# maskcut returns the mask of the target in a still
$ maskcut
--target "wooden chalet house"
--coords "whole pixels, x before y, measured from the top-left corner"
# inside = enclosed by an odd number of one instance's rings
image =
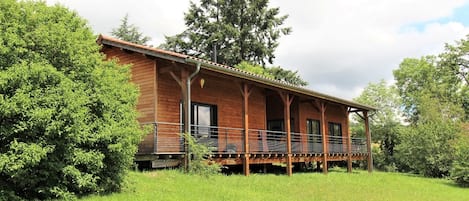
[[[293,166],[308,162],[322,162],[323,172],[327,174],[327,161],[347,161],[350,172],[353,160],[368,160],[368,170],[372,171],[371,138],[368,123],[368,112],[375,108],[316,92],[212,62],[177,53],[135,44],[110,37],[101,35],[97,41],[102,47],[102,51],[108,59],[117,58],[121,64],[131,64],[132,81],[139,86],[141,94],[137,106],[140,124],[153,124],[154,131],[147,135],[140,144],[135,160],[139,162],[146,161],[154,167],[164,167],[184,164],[186,147],[180,133],[191,133],[199,142],[208,145],[213,152],[213,159],[223,165],[242,165],[245,175],[249,174],[250,164],[263,164],[286,163],[287,174],[291,175]],[[349,113],[358,113],[365,121],[366,138],[351,137],[349,130]]]

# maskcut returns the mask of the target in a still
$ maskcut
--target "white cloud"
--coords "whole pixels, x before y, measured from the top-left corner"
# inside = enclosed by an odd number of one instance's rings
[[[451,16],[455,9],[469,2],[462,0],[435,0],[431,1],[423,0],[346,0],[294,0],[290,1],[278,0],[271,0],[271,6],[280,7],[281,14],[290,14],[285,24],[293,28],[293,34],[281,38],[276,54],[277,58],[275,64],[298,71],[310,84],[309,88],[325,93],[348,99],[358,96],[362,89],[370,82],[376,82],[382,79],[392,80],[392,72],[405,57],[418,57],[430,54],[437,54],[442,51],[445,43],[460,39],[469,33],[469,28],[460,23],[455,18],[453,22],[437,23],[433,21]],[[80,15],[89,20],[90,24],[97,33],[109,34],[112,28],[117,27],[125,13],[129,13],[129,21],[140,27],[145,34],[151,36],[155,45],[164,41],[164,35],[172,35],[182,32],[185,28],[183,17],[189,6],[189,0],[156,1],[152,0],[127,1],[97,0],[48,0],[48,2],[59,2],[77,11]]]
[[[277,64],[287,68],[298,69],[310,83],[310,88],[322,92],[349,99],[358,96],[361,90],[356,90],[364,87],[370,82],[376,82],[382,79],[392,80],[392,70],[398,67],[401,60],[406,57],[418,57],[429,54],[437,54],[443,50],[444,44],[461,38],[469,32],[469,28],[457,22],[450,22],[443,24],[435,23],[427,24],[420,32],[417,28],[412,29],[411,25],[430,21],[451,16],[454,9],[463,5],[464,1],[404,1],[385,1],[364,0],[360,1],[308,1],[304,4],[295,4],[283,1],[273,1],[274,6],[280,6],[281,12],[290,14],[286,24],[293,27],[293,33],[281,39],[277,54]],[[402,30],[406,27],[411,29]]]

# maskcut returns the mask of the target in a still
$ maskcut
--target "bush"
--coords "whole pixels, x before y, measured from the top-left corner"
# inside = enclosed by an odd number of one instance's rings
[[[194,174],[205,176],[208,176],[220,173],[221,171],[221,166],[214,162],[210,160],[211,150],[205,145],[197,142],[197,141],[193,136],[188,134],[184,134],[184,137],[187,142],[189,146],[190,153],[189,153],[191,161],[188,169],[189,173]]]
[[[467,136],[463,136],[459,142],[456,148],[455,157],[455,159],[452,166],[451,173],[451,178],[459,185],[463,187],[469,187],[469,137]]]
[[[103,62],[103,57],[99,52],[99,46],[95,43],[96,38],[83,20],[74,13],[60,6],[48,7],[44,2],[3,0],[0,5],[0,81],[0,200],[28,200],[62,198],[69,198],[99,192],[112,192],[120,189],[127,170],[131,165],[142,133],[136,120],[137,115],[135,110],[138,94],[136,87],[129,83],[130,77],[129,67],[118,66],[115,62]]]
[[[415,126],[410,126],[401,130],[400,139],[401,137],[400,143],[396,148],[396,154],[395,154],[399,170],[404,171],[408,171],[430,177],[441,177],[448,176],[451,166],[453,160],[454,146],[453,144],[459,132],[459,125],[448,121],[449,122],[429,122],[418,124]]]

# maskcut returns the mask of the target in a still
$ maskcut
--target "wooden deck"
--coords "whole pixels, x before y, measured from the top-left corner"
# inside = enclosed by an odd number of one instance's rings
[[[349,150],[347,144],[348,140],[346,137],[332,136],[328,136],[324,142],[320,135],[296,133],[292,133],[292,153],[287,153],[286,142],[283,136],[284,132],[253,129],[249,130],[249,140],[250,152],[246,153],[243,144],[243,129],[238,128],[208,127],[193,126],[194,136],[202,143],[209,147],[212,151],[210,158],[221,165],[243,165],[247,156],[251,164],[264,164],[287,163],[287,159],[291,156],[291,163],[323,162],[325,157],[330,161],[344,161],[351,160],[353,161],[366,160],[368,156],[368,152],[366,146],[366,140],[363,138],[352,138]],[[140,144],[139,151],[136,156],[136,161],[152,161],[152,168],[173,167],[178,166],[182,164],[185,157],[185,153],[182,139],[180,134],[182,131],[182,125],[177,123],[166,123],[157,122],[153,123],[148,123],[155,129],[146,138],[154,144]],[[323,143],[327,143],[327,150],[325,154],[322,149]],[[199,134],[194,132],[199,130]]]

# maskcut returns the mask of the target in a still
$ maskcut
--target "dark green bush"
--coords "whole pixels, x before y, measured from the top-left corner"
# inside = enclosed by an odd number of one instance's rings
[[[451,171],[451,178],[459,185],[463,187],[469,187],[469,137],[467,136],[462,136],[460,141],[458,143],[456,148],[455,157]]]
[[[400,143],[396,148],[396,152],[395,156],[398,163],[399,170],[404,171],[408,171],[430,177],[442,177],[449,176],[449,172],[451,168],[453,159],[454,148],[453,144],[457,137],[459,132],[459,125],[451,122],[436,122],[428,122],[404,128],[400,131]]]
[[[114,62],[103,61],[103,56],[99,52],[99,46],[95,43],[96,38],[83,20],[74,13],[60,6],[48,7],[44,2],[27,1],[1,0],[0,6],[0,61],[0,200],[68,198],[94,193],[118,191],[121,187],[126,171],[132,164],[134,154],[142,133],[136,120],[137,115],[135,110],[138,94],[136,87],[129,83],[130,77],[129,68],[118,65]]]

